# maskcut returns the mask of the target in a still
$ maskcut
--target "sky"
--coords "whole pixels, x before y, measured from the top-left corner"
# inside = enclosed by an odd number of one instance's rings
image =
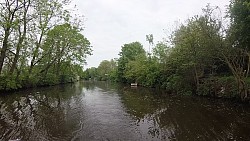
[[[138,41],[143,44],[145,50],[148,51],[148,43],[146,40],[146,35],[153,34],[154,38],[154,43],[161,41],[169,35],[176,27],[176,23],[184,23],[189,18],[195,15],[203,13],[201,9],[205,7],[209,2],[211,6],[219,6],[223,14],[226,10],[226,5],[229,5],[229,0],[72,0],[72,5],[76,5],[76,12],[84,16],[84,29],[83,34],[91,43],[93,51],[93,55],[87,57],[85,68],[98,67],[99,63],[104,60],[108,60],[119,57],[118,54],[121,50],[121,48],[124,44]]]

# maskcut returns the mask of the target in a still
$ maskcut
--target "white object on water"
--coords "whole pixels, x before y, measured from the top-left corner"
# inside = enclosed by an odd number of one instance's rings
[[[131,86],[137,86],[137,83],[131,83]]]

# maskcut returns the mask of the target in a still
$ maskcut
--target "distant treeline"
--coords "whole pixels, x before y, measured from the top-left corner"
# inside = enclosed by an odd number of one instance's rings
[[[130,83],[137,82],[140,86],[155,87],[159,87],[164,88],[173,93],[184,94],[193,94],[219,97],[238,98],[244,101],[248,101],[250,92],[249,90],[250,82],[249,74],[250,68],[250,2],[247,0],[232,0],[229,5],[226,17],[223,18],[219,8],[208,5],[202,10],[204,14],[187,19],[186,23],[180,25],[172,34],[169,38],[154,44],[153,39],[153,35],[150,34],[145,37],[149,43],[149,47],[152,47],[152,53],[150,49],[146,52],[141,43],[137,42],[128,43],[123,45],[118,59],[112,59],[111,61],[105,60],[101,62],[98,68],[90,68],[85,71],[83,77],[88,80],[108,80],[117,82]],[[225,25],[223,21],[230,21],[229,25]]]
[[[71,12],[65,9],[64,7],[69,4],[69,0],[5,0],[0,3],[0,63],[0,91],[13,90],[20,88],[46,85],[52,85],[62,83],[75,81],[83,72],[82,65],[84,64],[86,56],[91,54],[90,41],[81,34],[83,24],[80,16],[71,16]]]

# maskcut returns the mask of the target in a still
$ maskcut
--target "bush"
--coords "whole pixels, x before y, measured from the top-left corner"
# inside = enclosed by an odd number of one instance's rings
[[[72,77],[69,75],[60,75],[60,83],[67,83],[72,81]]]
[[[235,80],[233,76],[225,76],[221,77],[213,77],[202,79],[200,85],[198,86],[197,93],[199,95],[207,96],[220,97],[230,98],[237,97],[237,85]]]
[[[218,80],[218,84],[216,85],[220,86],[220,88],[218,92],[217,90],[216,96],[223,97],[231,98],[232,97],[238,97],[237,91],[238,92],[237,84],[234,77],[232,76],[226,76],[224,77],[219,77]],[[224,88],[224,93],[223,91]]]
[[[56,75],[52,73],[48,73],[45,78],[40,79],[38,83],[36,83],[40,86],[45,86],[54,85],[59,83],[59,79]]]
[[[166,89],[171,92],[184,95],[191,95],[192,93],[192,88],[191,84],[187,83],[188,81],[185,80],[182,76],[176,75],[171,75],[169,78],[168,76],[167,85]]]
[[[12,77],[4,76],[0,76],[0,90],[14,90],[22,87],[19,82],[18,82]]]

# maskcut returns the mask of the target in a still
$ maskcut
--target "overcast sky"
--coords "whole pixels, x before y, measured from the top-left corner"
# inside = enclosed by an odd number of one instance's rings
[[[87,60],[88,65],[84,68],[94,67],[98,67],[99,63],[103,60],[109,60],[113,58],[117,58],[123,44],[138,41],[142,43],[146,51],[148,50],[148,44],[146,41],[146,34],[154,34],[154,42],[160,41],[168,35],[174,28],[176,21],[183,22],[188,18],[201,13],[201,9],[209,3],[213,6],[219,6],[224,13],[226,9],[225,5],[229,5],[229,0],[72,0],[72,4],[76,5],[79,14],[83,14],[85,18],[83,34],[88,38],[91,43],[93,47],[93,55],[88,57]]]

